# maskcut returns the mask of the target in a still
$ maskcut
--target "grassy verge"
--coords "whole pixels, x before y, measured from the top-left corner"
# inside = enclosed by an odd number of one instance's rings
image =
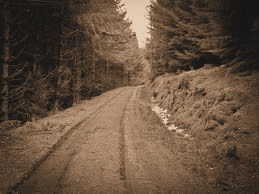
[[[164,109],[168,110],[170,114],[169,122],[174,124],[178,127],[184,129],[193,137],[189,140],[179,141],[179,143],[174,142],[174,146],[183,147],[188,151],[188,153],[199,157],[199,161],[196,160],[195,170],[199,171],[216,190],[221,191],[244,192],[252,193],[256,191],[256,185],[258,177],[258,146],[257,142],[258,138],[258,109],[259,105],[258,98],[259,93],[258,72],[242,73],[233,73],[233,69],[222,66],[214,68],[203,68],[196,71],[191,71],[183,73],[179,75],[171,75],[167,74],[157,78],[151,85],[152,96],[157,104]],[[175,136],[172,131],[171,136]]]

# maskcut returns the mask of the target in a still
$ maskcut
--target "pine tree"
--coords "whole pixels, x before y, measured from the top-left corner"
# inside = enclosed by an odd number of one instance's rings
[[[255,26],[255,18],[259,16],[255,10],[255,1],[247,1],[249,2],[230,0],[213,1],[203,0],[190,0],[186,1],[176,0],[173,1],[161,0],[151,2],[149,9],[150,25],[150,31],[151,37],[147,45],[148,52],[147,57],[152,66],[153,79],[162,74],[167,72],[172,73],[177,73],[188,70],[201,68],[207,63],[218,65],[224,62],[231,61],[236,55],[240,55],[252,58],[256,58],[255,52],[257,52],[259,35],[258,30],[252,26]]]
[[[106,90],[125,85],[129,83],[129,75],[133,81],[138,74],[130,73],[135,69],[141,71],[142,61],[143,57],[139,53],[139,49],[136,37],[130,28],[131,22],[125,19],[126,12],[122,11],[120,1],[114,0],[89,0],[57,1],[53,0],[43,1],[22,2],[14,0],[9,3],[10,16],[13,20],[9,23],[10,29],[9,45],[5,44],[0,45],[11,50],[8,62],[9,67],[7,72],[0,74],[8,77],[8,83],[2,81],[7,79],[2,76],[1,84],[5,84],[0,90],[5,89],[9,93],[3,92],[7,95],[1,95],[1,103],[8,100],[9,106],[2,106],[6,103],[0,105],[5,110],[0,113],[5,114],[9,113],[9,119],[16,119],[24,121],[31,120],[36,117],[43,117],[49,114],[69,107],[81,100],[97,95]],[[2,18],[4,12],[1,11],[1,25],[7,21]],[[2,36],[5,28],[0,27],[1,34]],[[1,67],[4,67],[2,61],[1,59]]]
[[[7,83],[8,75],[8,70],[9,50],[8,42],[9,40],[9,19],[8,17],[9,15],[7,7],[7,2],[1,2],[0,0],[0,80],[1,84],[0,95],[0,121],[4,121],[8,120],[8,81]]]

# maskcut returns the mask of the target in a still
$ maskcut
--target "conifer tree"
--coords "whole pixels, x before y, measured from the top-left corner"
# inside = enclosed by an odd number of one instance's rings
[[[8,75],[8,70],[9,50],[9,44],[8,46],[9,38],[9,19],[8,17],[9,15],[6,1],[0,1],[0,83],[1,88],[0,91],[0,121],[4,121],[8,120],[8,81],[7,83]]]

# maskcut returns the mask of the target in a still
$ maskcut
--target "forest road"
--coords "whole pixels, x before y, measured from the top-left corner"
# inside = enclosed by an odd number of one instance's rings
[[[149,106],[140,106],[145,102],[140,98],[143,87],[126,87],[125,89],[89,118],[83,123],[63,142],[61,146],[48,156],[48,158],[40,164],[33,174],[15,190],[19,193],[200,193],[204,191],[195,181],[195,176],[192,177],[188,171],[176,158],[167,147],[163,145],[163,140],[151,135],[152,131],[149,125],[154,125],[144,120],[143,114],[149,114],[150,117],[156,117],[147,110]]]

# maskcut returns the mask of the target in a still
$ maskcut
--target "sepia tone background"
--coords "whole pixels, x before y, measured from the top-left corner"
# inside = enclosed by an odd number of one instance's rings
[[[112,0],[0,0],[0,176],[0,192],[41,193],[176,193],[218,193],[222,192],[239,193],[255,193],[258,189],[258,108],[259,27],[258,2],[251,0],[172,0],[143,1],[127,0],[122,1]]]

